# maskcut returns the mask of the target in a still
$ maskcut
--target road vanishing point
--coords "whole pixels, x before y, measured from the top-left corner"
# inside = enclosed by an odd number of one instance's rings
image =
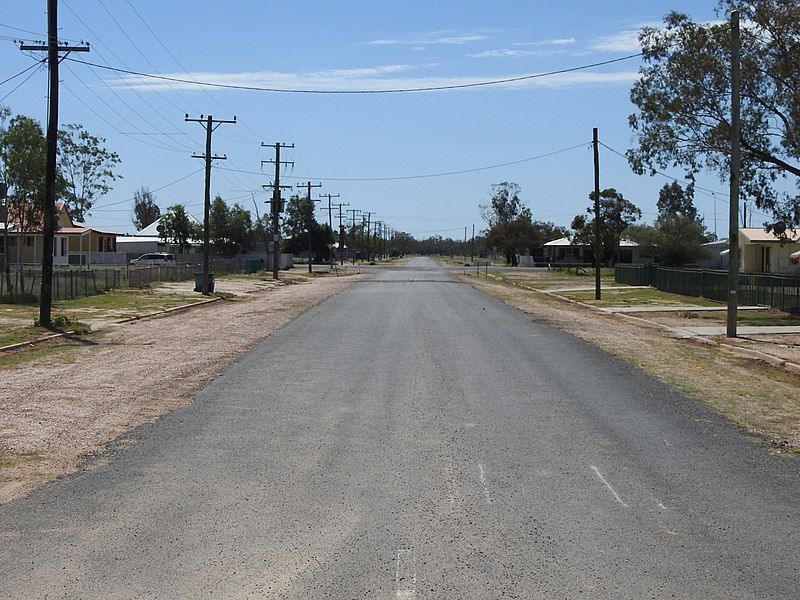
[[[797,459],[774,457],[717,413],[593,346],[479,293],[449,270],[421,257],[399,267],[377,268],[342,293],[313,308],[256,347],[197,394],[196,403],[128,433],[75,474],[65,476],[0,509],[0,598],[211,598],[352,599],[736,599],[799,598],[800,472]]]

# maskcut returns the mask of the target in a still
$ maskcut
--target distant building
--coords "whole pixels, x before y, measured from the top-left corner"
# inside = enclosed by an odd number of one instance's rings
[[[135,258],[147,253],[162,252],[168,252],[177,253],[177,247],[171,244],[168,244],[161,238],[159,229],[163,216],[154,222],[133,235],[118,235],[116,238],[116,244],[120,251],[125,253],[128,258]],[[202,241],[196,240],[189,240],[190,248],[188,253],[191,254],[202,252]],[[188,217],[194,224],[201,225],[190,213]]]
[[[800,231],[787,231],[783,241],[770,232],[766,232],[763,228],[739,228],[740,267],[743,272],[784,273],[800,274]]]
[[[125,264],[125,256],[117,251],[116,242],[118,233],[73,221],[62,201],[56,204],[56,229],[54,239],[53,261],[55,266],[74,264]],[[41,265],[43,244],[43,226],[41,221],[26,226],[24,231],[14,215],[10,213],[8,227],[8,264]],[[6,250],[3,246],[5,233],[0,223],[0,255]]]
[[[591,245],[574,242],[570,235],[544,244],[544,253],[545,261],[550,264],[589,265],[594,264],[594,250]],[[637,264],[651,262],[653,258],[653,247],[643,247],[633,241],[622,238],[620,244],[617,263]]]
[[[728,240],[724,239],[702,244],[702,248],[707,252],[708,256],[697,263],[699,267],[707,269],[727,269],[728,265],[728,257],[729,253],[728,248]]]

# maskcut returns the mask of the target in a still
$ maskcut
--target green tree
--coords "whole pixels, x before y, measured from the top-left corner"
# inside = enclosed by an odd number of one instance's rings
[[[134,192],[133,210],[132,221],[137,230],[141,230],[155,222],[161,215],[160,209],[152,192],[147,187],[141,187]]]
[[[600,196],[601,242],[602,253],[601,262],[607,266],[618,259],[620,242],[623,232],[641,217],[641,211],[632,203],[624,198],[622,194],[613,188],[609,188],[601,191]],[[594,245],[594,207],[595,193],[591,192],[589,197],[593,204],[585,212],[593,218],[587,220],[586,215],[578,215],[572,220],[571,228],[575,231],[574,240],[581,244]]]
[[[658,254],[660,263],[666,266],[683,266],[697,261],[709,255],[702,245],[707,241],[703,225],[685,216],[671,214],[659,219],[658,227],[661,234],[661,239],[658,248]]]
[[[117,153],[108,151],[104,146],[105,139],[90,134],[79,124],[68,124],[58,134],[59,167],[66,186],[64,197],[67,209],[73,219],[77,221],[83,221],[96,201],[111,190],[111,184],[122,177],[114,171],[121,161]]]
[[[692,221],[697,221],[697,211],[693,203],[693,188],[690,184],[685,190],[676,180],[670,184],[665,184],[659,192],[657,207],[660,216],[665,216],[670,215],[687,217]]]
[[[198,237],[201,233],[200,228],[196,222],[192,220],[182,204],[176,204],[169,207],[159,223],[159,236],[165,243],[177,246],[180,252],[186,252],[191,246],[190,241]]]
[[[226,203],[220,195],[216,195],[211,204],[209,218],[209,235],[212,248],[215,253],[223,254],[229,251],[229,239],[230,211]]]
[[[491,197],[489,203],[478,205],[482,215],[489,227],[486,237],[488,245],[502,252],[506,260],[506,264],[517,266],[517,252],[527,245],[525,240],[530,232],[530,228],[532,219],[530,210],[524,205],[519,196],[521,189],[517,183],[509,182],[503,182],[491,185]]]
[[[244,253],[248,252],[252,249],[253,241],[253,226],[251,212],[236,202],[229,211],[228,226],[228,239],[231,250],[236,253]]]
[[[665,16],[663,28],[647,27],[640,34],[643,56],[641,76],[631,89],[631,99],[638,111],[629,118],[638,146],[628,151],[629,162],[636,173],[677,166],[684,168],[689,179],[705,169],[717,172],[722,180],[727,180],[730,166],[730,80],[729,67],[730,29],[726,23],[698,24],[684,14],[673,12]],[[727,15],[730,9],[739,9],[746,26],[742,28],[741,74],[742,78],[742,161],[741,184],[744,197],[754,199],[758,207],[772,211],[777,222],[787,227],[800,226],[800,195],[783,191],[780,180],[787,180],[796,187],[800,181],[800,118],[800,71],[797,67],[797,52],[800,47],[800,5],[786,0],[724,0],[718,4],[718,15]]]
[[[27,231],[41,222],[44,197],[45,175],[45,138],[40,125],[36,120],[22,115],[18,115],[12,118],[0,141],[0,159],[3,165],[6,181],[12,190],[8,198],[9,213],[22,231]]]
[[[313,204],[305,198],[295,194],[287,201],[285,218],[283,228],[286,239],[283,246],[287,252],[297,253],[306,252],[308,248],[308,232],[311,231],[312,251],[312,258],[318,256],[323,257],[328,255],[327,244],[332,235],[327,225],[322,226],[315,220]],[[372,248],[375,248],[375,238],[372,238]]]

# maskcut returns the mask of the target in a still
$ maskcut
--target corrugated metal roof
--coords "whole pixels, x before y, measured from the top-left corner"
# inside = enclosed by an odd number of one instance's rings
[[[769,242],[780,243],[781,239],[777,237],[771,232],[767,232],[762,228],[740,228],[739,230],[740,236],[749,242]],[[789,242],[800,242],[800,231],[795,231],[787,231],[785,235]]]

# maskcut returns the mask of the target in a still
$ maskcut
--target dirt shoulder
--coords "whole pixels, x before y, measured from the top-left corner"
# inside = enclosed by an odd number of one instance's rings
[[[80,340],[39,346],[19,355],[20,361],[6,360],[0,372],[0,503],[9,501],[58,476],[75,470],[82,459],[103,450],[107,443],[129,429],[192,402],[194,392],[241,356],[244,352],[312,306],[348,287],[358,276],[307,279],[278,287],[249,289],[244,295],[171,315],[115,325]]]
[[[800,377],[752,360],[728,355],[717,348],[674,337],[657,326],[644,323],[635,323],[497,281],[461,276],[476,288],[536,317],[607,350],[618,357],[667,383],[674,385],[687,394],[713,406],[747,431],[762,437],[771,443],[773,453],[800,452]]]

